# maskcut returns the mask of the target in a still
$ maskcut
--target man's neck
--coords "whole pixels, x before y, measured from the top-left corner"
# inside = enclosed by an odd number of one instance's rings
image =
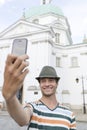
[[[43,97],[39,100],[44,103],[48,108],[53,109],[58,105],[58,100],[57,102],[56,96],[51,97],[41,96]]]

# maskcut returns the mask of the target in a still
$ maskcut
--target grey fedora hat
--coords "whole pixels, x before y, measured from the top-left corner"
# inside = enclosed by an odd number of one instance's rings
[[[38,78],[37,76],[36,78],[38,81],[42,78],[54,78],[58,80],[61,78],[59,77],[58,77],[55,69],[51,66],[44,66],[41,71]]]

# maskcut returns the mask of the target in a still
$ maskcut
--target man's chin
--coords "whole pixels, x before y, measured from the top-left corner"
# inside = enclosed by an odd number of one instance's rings
[[[43,96],[49,97],[52,96],[52,93],[43,93]]]

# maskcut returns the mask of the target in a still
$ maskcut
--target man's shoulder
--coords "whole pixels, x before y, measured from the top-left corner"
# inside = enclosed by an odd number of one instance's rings
[[[69,106],[63,104],[59,104],[59,108],[65,113],[72,115],[73,113],[73,112]]]
[[[27,104],[34,105],[38,105],[43,104],[39,101],[41,100],[38,100],[30,102]]]
[[[70,106],[63,104],[61,104],[60,102],[59,107],[66,110],[70,110]]]

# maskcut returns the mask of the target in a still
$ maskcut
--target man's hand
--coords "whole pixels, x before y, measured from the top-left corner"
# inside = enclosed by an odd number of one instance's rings
[[[3,86],[2,93],[6,101],[8,101],[13,98],[16,94],[16,93],[21,87],[23,83],[24,79],[28,72],[28,69],[26,67],[30,64],[25,60],[29,58],[27,55],[20,56],[8,55],[6,62],[6,64],[4,74],[4,81]]]

